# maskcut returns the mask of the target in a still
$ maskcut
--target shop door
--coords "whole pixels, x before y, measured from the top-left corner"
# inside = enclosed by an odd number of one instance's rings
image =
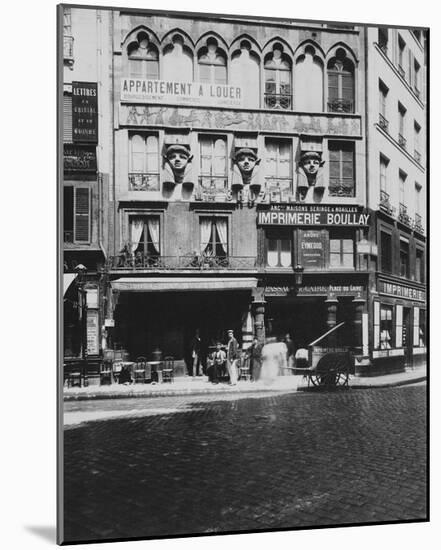
[[[411,319],[411,308],[404,307],[403,310],[402,340],[402,344],[404,349],[405,359],[405,365],[411,365],[412,361],[412,342]]]

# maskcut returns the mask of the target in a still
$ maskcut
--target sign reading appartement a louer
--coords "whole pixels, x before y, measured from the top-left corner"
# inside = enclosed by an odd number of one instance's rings
[[[124,101],[152,103],[166,103],[195,106],[202,105],[209,106],[232,107],[243,107],[243,89],[239,86],[235,86],[219,84],[165,80],[139,79],[123,78],[121,82],[121,100]]]
[[[357,207],[347,207],[328,205],[319,206],[311,205],[289,205],[284,209],[274,208],[264,211],[258,212],[258,225],[274,225],[297,226],[355,226],[359,227],[368,225],[370,215]]]
[[[72,82],[72,138],[75,143],[81,142],[92,143],[98,143],[98,101],[97,84],[92,82],[78,82]]]

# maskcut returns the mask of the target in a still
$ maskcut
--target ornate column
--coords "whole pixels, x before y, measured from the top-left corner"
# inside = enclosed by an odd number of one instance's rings
[[[259,342],[263,344],[265,341],[265,306],[266,302],[262,299],[262,300],[252,302],[254,321],[254,333]]]
[[[358,355],[363,355],[363,316],[364,308],[366,301],[364,298],[362,298],[359,292],[352,302],[354,305],[354,311],[353,334],[353,344],[354,352]]]
[[[337,322],[337,312],[338,300],[334,294],[330,293],[324,303],[327,305],[327,318],[326,322],[328,331],[336,326]],[[328,336],[328,341],[329,347],[336,347],[336,336],[335,331]]]

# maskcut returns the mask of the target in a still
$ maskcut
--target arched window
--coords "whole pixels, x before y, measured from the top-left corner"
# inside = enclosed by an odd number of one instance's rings
[[[130,138],[129,173],[129,182],[130,190],[159,190],[159,144],[157,135],[148,135],[132,134]]]
[[[258,108],[260,101],[260,86],[259,57],[252,50],[249,40],[242,40],[240,43],[240,49],[235,51],[232,56],[231,65],[231,71],[230,84],[239,86],[243,89],[244,105],[251,108]]]
[[[185,46],[183,37],[179,34],[175,34],[172,38],[171,43],[166,46],[164,50],[163,61],[163,74],[162,78],[165,80],[171,80],[184,82],[193,81],[193,55],[190,49]]]
[[[323,71],[324,67],[320,58],[316,55],[316,51],[313,46],[309,45],[304,48],[304,53],[297,58],[294,71],[295,88],[295,107],[296,111],[313,112],[319,112],[323,110],[323,94],[324,90],[323,79]]]
[[[280,44],[275,44],[271,53],[266,56],[264,65],[265,73],[265,107],[272,109],[291,109],[292,103],[292,87],[291,60],[283,51],[283,46]]]
[[[150,42],[147,33],[141,30],[136,36],[136,40],[130,43],[127,49],[128,56],[129,72],[130,78],[141,79],[159,79],[159,70],[158,51],[155,45]]]
[[[227,84],[227,77],[226,54],[218,47],[218,43],[215,38],[211,37],[207,40],[207,45],[199,50],[198,62],[199,66],[199,81],[204,83],[223,84]]]
[[[354,66],[351,60],[346,55],[344,48],[339,48],[336,53],[336,56],[330,59],[327,66],[328,84],[328,112],[342,112],[351,113],[355,111],[355,100],[354,71]]]

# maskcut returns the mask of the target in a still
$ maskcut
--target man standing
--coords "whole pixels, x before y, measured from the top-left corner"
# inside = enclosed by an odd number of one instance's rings
[[[287,348],[287,365],[290,370],[294,367],[294,343],[292,339],[291,338],[289,333],[287,333],[284,341]]]
[[[213,384],[219,384],[219,374],[222,372],[223,366],[226,360],[226,355],[224,350],[223,350],[220,342],[217,342],[216,349],[213,353],[211,357],[210,365],[207,370],[209,379]]]
[[[257,337],[254,337],[252,344],[248,350],[248,354],[250,361],[250,375],[252,381],[258,381],[260,377],[261,365],[261,354],[263,345],[258,341]]]
[[[199,334],[199,329],[196,329],[195,334],[192,340],[191,347],[191,357],[192,367],[191,376],[200,376],[201,358],[201,340]]]
[[[238,380],[237,365],[237,361],[239,357],[239,345],[237,340],[235,339],[233,330],[229,329],[228,332],[227,355],[227,364],[228,372],[230,380],[230,385],[236,385]]]

